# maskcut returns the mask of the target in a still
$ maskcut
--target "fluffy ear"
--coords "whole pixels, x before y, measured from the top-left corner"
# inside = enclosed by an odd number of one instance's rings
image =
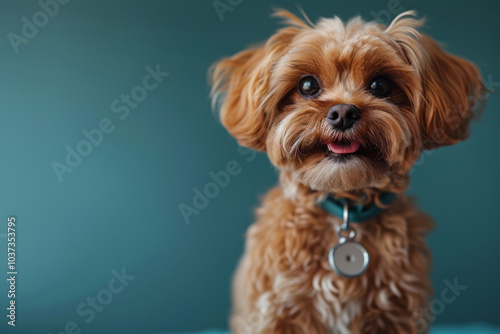
[[[441,146],[454,144],[467,138],[469,133],[469,124],[472,118],[480,113],[484,106],[484,97],[485,89],[479,72],[475,65],[466,60],[445,52],[436,42],[429,37],[420,33],[415,29],[423,25],[423,20],[417,20],[406,16],[415,14],[412,12],[407,12],[397,16],[386,31],[398,43],[407,59],[414,67],[420,77],[419,101],[414,101],[416,116],[421,128],[424,149],[431,149]]]
[[[273,72],[273,64],[285,54],[292,39],[299,31],[307,25],[291,13],[284,11],[279,11],[275,14],[284,18],[292,26],[284,28],[279,31],[262,46],[243,51],[231,57],[223,59],[214,65],[211,72],[212,80],[212,103],[215,109],[220,101],[220,121],[226,128],[238,141],[241,145],[264,151],[266,137],[277,107],[273,97],[269,96],[272,90],[270,83]]]

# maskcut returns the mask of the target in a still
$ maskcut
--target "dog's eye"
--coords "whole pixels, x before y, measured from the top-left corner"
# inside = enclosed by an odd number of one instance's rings
[[[390,95],[391,88],[389,80],[383,77],[378,77],[372,81],[369,88],[372,94],[377,97],[382,98],[384,98]]]
[[[318,82],[314,77],[310,76],[306,76],[300,80],[298,89],[301,95],[307,98],[309,98],[313,97],[318,94],[320,90],[320,86]]]

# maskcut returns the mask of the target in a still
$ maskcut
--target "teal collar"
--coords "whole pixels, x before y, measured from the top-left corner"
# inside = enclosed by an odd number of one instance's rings
[[[385,209],[380,207],[373,202],[367,205],[353,205],[349,204],[349,219],[351,222],[360,223],[365,222],[374,218]],[[343,218],[343,214],[344,206],[346,198],[334,199],[333,196],[329,195],[321,203],[321,207],[326,211],[331,214],[340,218]],[[387,207],[396,197],[396,194],[389,192],[383,192],[379,197],[380,203]]]

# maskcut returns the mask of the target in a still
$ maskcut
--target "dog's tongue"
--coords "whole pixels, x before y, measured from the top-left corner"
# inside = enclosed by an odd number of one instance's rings
[[[336,143],[332,142],[327,145],[329,150],[332,152],[336,154],[350,154],[354,153],[359,149],[360,143],[358,142],[353,142],[345,144],[343,143]]]

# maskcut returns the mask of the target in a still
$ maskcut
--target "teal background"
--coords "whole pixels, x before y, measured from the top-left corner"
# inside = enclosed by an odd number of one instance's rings
[[[17,217],[17,328],[6,326],[7,286],[5,278],[0,281],[0,333],[61,333],[68,321],[75,321],[83,333],[152,333],[227,327],[230,278],[243,249],[243,234],[252,219],[259,197],[277,182],[277,175],[264,154],[258,154],[251,162],[249,152],[241,152],[210,110],[207,68],[216,60],[269,37],[279,27],[275,19],[269,18],[273,5],[296,11],[295,4],[301,4],[311,19],[337,14],[345,20],[358,13],[371,21],[373,11],[387,10],[389,1],[262,1],[244,1],[220,20],[211,1],[70,1],[16,54],[7,39],[8,32],[20,33],[23,16],[31,18],[40,8],[36,1],[3,2],[0,6],[0,158],[0,249],[1,277],[6,277],[6,242],[7,216]],[[425,154],[414,172],[410,192],[418,198],[419,206],[437,220],[437,228],[428,239],[434,258],[432,278],[438,295],[445,286],[443,281],[455,279],[468,288],[436,318],[436,322],[457,324],[479,322],[500,325],[499,257],[498,174],[499,152],[497,143],[500,99],[492,94],[481,120],[474,124],[469,141]],[[498,1],[460,1],[400,0],[398,8],[415,9],[428,18],[426,32],[447,45],[448,50],[476,62],[492,89],[500,87]],[[201,188],[210,181],[209,172],[222,170],[231,159],[237,161],[242,171],[187,225],[178,209],[180,203],[192,204],[193,188]],[[81,131],[95,129],[102,118],[110,118],[116,128],[60,183],[51,167],[52,161],[64,162],[67,144],[74,148],[84,138]],[[111,102],[141,83],[147,65],[171,73],[124,121],[111,111]],[[135,278],[88,324],[75,312],[78,305],[107,287],[113,271],[123,269]]]

